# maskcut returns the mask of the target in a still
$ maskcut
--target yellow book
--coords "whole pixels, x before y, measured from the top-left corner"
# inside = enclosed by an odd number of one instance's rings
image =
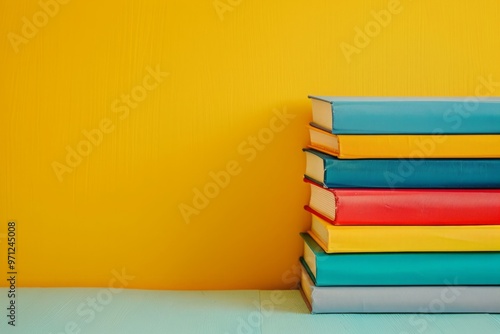
[[[488,251],[500,251],[500,225],[441,226],[339,226],[331,224],[312,214],[312,224],[309,233],[314,240],[328,253],[402,252],[465,252]]]
[[[399,158],[411,158],[415,159],[426,158],[500,158],[500,134],[446,135],[439,134],[429,135],[336,135],[314,127],[310,126],[310,147],[338,157],[342,159]]]

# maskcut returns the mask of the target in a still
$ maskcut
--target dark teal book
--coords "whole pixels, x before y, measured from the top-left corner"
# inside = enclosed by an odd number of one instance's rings
[[[340,159],[313,149],[303,149],[306,155],[306,170],[305,177],[328,188],[440,188],[449,189],[472,188],[484,189],[491,188],[500,188],[500,159]]]
[[[433,285],[500,285],[500,252],[444,252],[422,253],[367,253],[345,254],[328,254],[306,233],[301,233],[304,243],[304,255],[300,260],[309,273],[316,286],[410,286]]]
[[[343,97],[309,96],[312,102],[313,125],[335,134],[474,134],[500,134],[500,98],[483,98],[479,99],[468,97],[429,98],[423,97]]]

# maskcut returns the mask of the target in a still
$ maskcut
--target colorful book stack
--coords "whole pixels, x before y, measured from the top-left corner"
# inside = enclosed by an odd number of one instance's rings
[[[314,313],[500,313],[500,99],[420,98],[351,98],[311,96],[314,121],[310,125],[310,146],[304,150],[306,157],[305,181],[310,186],[311,196],[306,209],[311,213],[312,221],[310,231],[301,234],[304,241],[301,288],[307,304]]]

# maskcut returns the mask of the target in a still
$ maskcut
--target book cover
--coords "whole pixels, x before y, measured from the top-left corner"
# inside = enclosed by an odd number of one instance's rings
[[[314,149],[304,149],[306,157],[306,172],[305,176],[329,188],[458,188],[500,188],[500,159],[366,159],[342,160]]]
[[[392,285],[396,286],[405,285],[500,285],[500,252],[458,252],[382,253],[336,254],[327,254],[308,233],[301,233],[304,243],[304,256],[299,260],[310,273],[312,279],[316,286],[359,286],[368,285],[379,286]]]
[[[489,134],[500,133],[500,98],[483,98],[470,105],[466,97],[461,98],[453,97],[448,98],[440,97],[436,98],[414,97],[344,97],[310,96],[312,105],[313,122],[330,132],[337,134],[433,134],[437,132],[449,134]]]
[[[305,301],[312,313],[438,313],[500,313],[500,286],[449,286],[445,285],[437,286],[345,286],[319,287],[314,284],[306,269],[302,266],[301,279],[301,290]]]
[[[312,126],[308,128],[310,133],[310,147],[338,157],[340,159],[367,159],[390,158],[396,159],[403,158],[415,159],[446,158],[500,158],[500,134],[466,134],[444,135],[440,134],[432,135],[404,135],[400,134],[388,135],[371,135],[361,134],[357,135],[341,134],[332,134]]]
[[[304,179],[306,183],[310,185],[310,200],[305,209],[336,225],[484,225],[488,224],[493,225],[500,224],[500,189],[373,189],[355,188],[351,189],[343,188],[338,189],[330,188],[325,188],[310,180]]]
[[[500,225],[427,226],[352,226],[346,225],[340,226],[331,224],[312,213],[311,229],[308,234],[328,253],[401,252],[455,252],[500,251]]]

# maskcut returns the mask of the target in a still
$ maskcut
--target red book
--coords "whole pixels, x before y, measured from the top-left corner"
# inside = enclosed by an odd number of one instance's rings
[[[500,189],[345,189],[335,189],[325,188],[307,179],[303,179],[311,186],[311,195],[309,204],[306,209],[334,225],[496,225],[500,224]]]

